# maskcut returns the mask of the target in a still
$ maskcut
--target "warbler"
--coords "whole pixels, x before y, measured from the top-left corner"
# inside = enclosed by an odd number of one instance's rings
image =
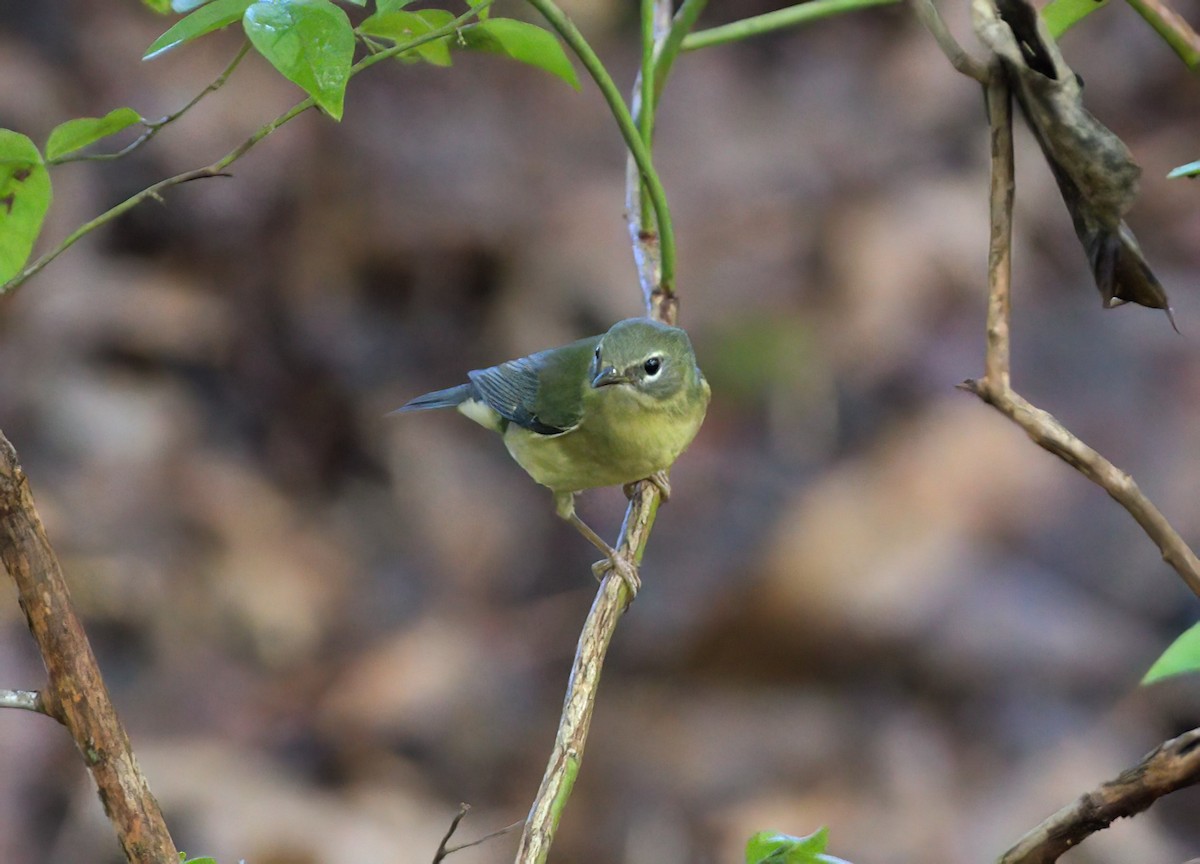
[[[635,595],[640,585],[636,570],[575,513],[574,496],[580,490],[622,484],[629,494],[633,483],[647,478],[661,488],[664,500],[671,494],[665,472],[696,436],[706,413],[711,390],[698,365],[686,331],[644,317],[619,321],[605,333],[467,374],[470,382],[418,396],[392,414],[452,407],[481,425],[500,433],[510,454],[535,481],[553,491],[557,515],[566,520],[607,556],[593,568],[598,576],[613,568]]]

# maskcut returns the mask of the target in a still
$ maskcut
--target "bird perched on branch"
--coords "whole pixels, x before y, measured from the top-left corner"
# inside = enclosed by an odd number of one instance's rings
[[[416,397],[392,413],[453,407],[476,422],[501,434],[509,453],[536,482],[553,490],[557,513],[607,556],[592,568],[598,577],[611,568],[625,580],[634,595],[640,583],[635,569],[578,517],[574,509],[574,494],[587,488],[631,484],[647,478],[659,487],[665,500],[670,494],[665,472],[696,436],[710,399],[710,388],[698,366],[686,331],[642,317],[619,321],[605,333],[467,374],[470,382]]]

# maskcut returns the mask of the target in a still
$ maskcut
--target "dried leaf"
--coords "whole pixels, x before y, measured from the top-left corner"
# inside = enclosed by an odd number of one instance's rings
[[[1122,219],[1135,199],[1141,172],[1123,141],[1083,107],[1081,81],[1065,62],[1044,22],[1027,0],[973,0],[975,33],[1001,59],[1020,107],[1051,167],[1106,308],[1129,302],[1164,310],[1175,326],[1167,295],[1146,261],[1133,234]]]

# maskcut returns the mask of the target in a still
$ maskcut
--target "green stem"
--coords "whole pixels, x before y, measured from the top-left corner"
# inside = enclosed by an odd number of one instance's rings
[[[73,231],[53,249],[43,255],[6,283],[0,286],[0,297],[13,292],[86,235],[108,223],[147,199],[161,200],[161,193],[167,189],[193,180],[225,175],[225,170],[265,137],[316,104],[310,96],[261,127],[252,135],[216,162],[204,167],[187,171],[151,185],[106,211]],[[383,51],[365,57],[351,67],[350,78],[377,63],[421,45],[452,34],[461,26],[489,5],[492,0],[486,0],[445,25],[404,43],[399,43]]]
[[[660,97],[667,78],[680,51],[684,39],[692,30],[699,16],[707,5],[708,0],[684,0],[674,17],[671,28],[658,51],[654,69],[654,96],[656,103]]]
[[[641,0],[641,32],[642,48],[641,69],[639,81],[640,91],[639,103],[634,112],[642,141],[652,152],[656,104],[654,80],[654,59],[656,0]],[[645,181],[639,183],[640,220],[643,226],[654,226],[652,206]]]
[[[602,93],[648,189],[658,227],[661,250],[662,290],[668,294],[673,294],[676,250],[672,223],[664,189],[652,162],[649,149],[644,143],[627,105],[603,64],[573,23],[552,0],[529,0],[578,56]]]
[[[738,41],[782,29],[840,14],[877,6],[896,3],[900,0],[812,0],[805,3],[712,28],[694,32],[686,36],[682,42],[682,50],[687,51]]]
[[[250,47],[250,42],[246,40],[235,57],[218,77],[180,109],[155,121],[142,121],[145,131],[125,147],[115,152],[85,155],[69,155],[52,160],[47,160],[47,165],[56,165],[81,161],[112,161],[128,155],[150,141],[164,128],[181,117],[208,95],[219,89],[223,86],[246,55]]]
[[[1188,23],[1164,3],[1154,0],[1127,0],[1128,4],[1142,17],[1146,20],[1175,53],[1193,70],[1200,66],[1200,38]]]

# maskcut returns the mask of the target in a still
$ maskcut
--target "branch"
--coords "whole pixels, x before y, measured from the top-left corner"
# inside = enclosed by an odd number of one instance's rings
[[[1128,511],[1160,550],[1163,558],[1195,593],[1200,596],[1200,560],[1154,504],[1144,495],[1131,477],[1069,431],[1056,418],[1025,400],[1010,386],[1010,352],[1009,337],[1012,211],[1014,176],[1012,148],[1010,93],[1005,78],[994,65],[986,93],[992,144],[991,235],[989,250],[989,293],[985,377],[966,381],[960,386],[982,398],[1022,428],[1035,443],[1060,458],[1102,488]]]
[[[246,40],[225,70],[205,88],[180,109],[155,121],[142,121],[146,130],[128,145],[116,152],[85,155],[69,155],[53,160],[47,160],[47,165],[58,165],[71,162],[88,161],[112,161],[128,155],[150,141],[164,128],[181,117],[208,95],[219,89],[224,85],[250,49],[250,42]]]
[[[1075,802],[1056,813],[1027,834],[998,860],[998,864],[1050,864],[1090,835],[1107,827],[1118,818],[1133,816],[1146,810],[1158,799],[1177,790],[1200,782],[1200,729],[1194,729],[1164,743],[1146,756],[1140,763],[1078,798]]]
[[[562,814],[579,771],[597,695],[602,667],[618,622],[631,600],[626,581],[610,571],[603,581],[580,633],[553,750],[537,794],[526,821],[516,858],[517,864],[542,864],[546,861]],[[631,117],[630,128],[645,130],[648,137],[644,144],[648,158],[652,135],[654,102],[664,80],[656,76],[656,66],[682,43],[683,31],[675,28],[690,27],[704,4],[697,1],[681,9],[672,26],[669,0],[643,0],[643,36],[653,39],[653,50],[642,50],[642,65],[632,99],[637,122]],[[666,267],[659,268],[659,235],[641,225],[640,189],[645,175],[633,146],[627,164],[626,211],[635,262],[650,317],[674,324],[677,312],[677,296],[666,284]],[[660,502],[660,488],[652,482],[640,482],[634,487],[616,547],[617,554],[639,567]],[[657,224],[670,226],[669,214],[656,208]],[[668,58],[662,67],[664,77],[671,64]],[[674,48],[665,46],[674,33]]]
[[[16,584],[21,605],[48,672],[45,712],[57,718],[67,727],[95,781],[106,814],[114,826],[127,860],[133,864],[176,864],[180,860],[157,804],[138,766],[127,735],[118,718],[85,633],[71,601],[59,562],[54,554],[36,510],[29,485],[12,446],[0,432],[0,560]]]
[[[916,16],[931,34],[947,59],[956,70],[986,86],[988,81],[989,71],[987,66],[966,52],[957,42],[947,27],[931,0],[912,0],[912,8]]]
[[[1200,37],[1187,21],[1167,5],[1166,0],[1127,0],[1128,4],[1152,26],[1159,35],[1186,64],[1191,69],[1196,69],[1200,64]]]
[[[657,241],[661,255],[655,257],[656,273],[654,281],[662,292],[668,295],[673,294],[676,257],[674,231],[664,189],[652,162],[649,147],[642,139],[637,123],[604,65],[576,27],[552,0],[529,0],[577,55],[599,88],[606,101],[645,184],[653,207],[658,229]]]
[[[108,223],[147,199],[161,200],[161,193],[168,189],[194,180],[228,175],[226,169],[245,154],[260,141],[278,128],[314,106],[314,101],[310,96],[261,127],[252,135],[224,156],[210,165],[184,172],[151,185],[76,229],[55,247],[0,287],[0,297],[13,292],[52,261],[86,235]],[[379,62],[453,33],[464,23],[477,15],[491,4],[492,0],[484,0],[447,24],[406,42],[398,43],[387,49],[365,57],[351,67],[350,78]]]
[[[630,596],[626,581],[610,571],[603,581],[583,626],[573,663],[556,738],[545,774],[526,822],[516,857],[517,864],[542,864],[546,861],[563,810],[572,790],[580,765],[589,729],[604,661],[619,619],[629,604]],[[658,507],[660,490],[654,484],[643,482],[636,486],[628,508],[617,549],[618,554],[639,565]]]
[[[0,689],[0,708],[18,709],[31,711],[53,717],[55,716],[44,702],[41,693],[37,691],[16,690]]]
[[[732,22],[724,25],[694,32],[683,39],[682,50],[689,51],[742,40],[843,13],[899,2],[899,0],[810,0],[797,5]]]

